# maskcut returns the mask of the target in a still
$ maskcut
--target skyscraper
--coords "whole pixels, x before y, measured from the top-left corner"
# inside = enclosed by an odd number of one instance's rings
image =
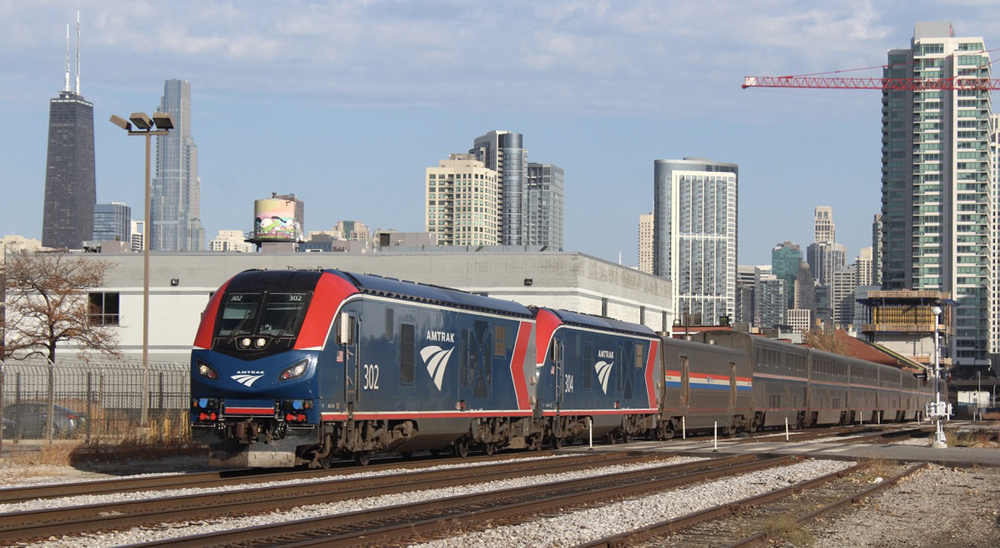
[[[814,211],[814,242],[819,243],[835,242],[835,226],[832,219],[832,208],[828,206],[817,206]]]
[[[954,310],[955,328],[953,357],[960,366],[987,366],[990,353],[996,353],[996,334],[989,323],[993,311],[992,278],[996,251],[990,238],[992,217],[996,212],[993,164],[990,147],[991,92],[978,86],[959,89],[885,90],[882,97],[882,289],[907,289],[949,292],[958,305]],[[884,78],[989,79],[991,62],[982,37],[956,37],[949,22],[917,23],[910,48],[889,50]]]
[[[112,202],[108,204],[95,204],[94,209],[94,226],[92,239],[96,241],[114,241],[131,242],[131,209],[127,204],[119,202]]]
[[[528,163],[525,191],[524,228],[524,245],[547,246],[553,250],[563,250],[564,205],[564,173],[562,168],[551,164],[535,163]]]
[[[439,245],[497,245],[498,219],[498,177],[495,171],[486,167],[471,154],[451,154],[448,160],[440,160],[438,167],[426,167],[426,196],[425,227],[428,232],[436,234]]]
[[[786,295],[786,308],[790,309],[794,307],[794,289],[799,270],[799,265],[802,260],[802,253],[800,248],[797,244],[787,241],[776,245],[772,250],[772,274],[777,277],[785,281]]]
[[[152,204],[150,234],[150,249],[157,251],[199,251],[204,248],[205,236],[200,217],[200,180],[198,176],[198,150],[191,135],[191,108],[190,85],[187,81],[172,79],[165,82],[164,91],[159,110],[173,115],[174,128],[169,135],[157,137],[155,176],[152,181]]]
[[[734,319],[738,223],[737,200],[738,165],[714,162],[704,159],[686,158],[682,160],[654,160],[654,273],[671,281],[674,311],[678,315],[700,313],[704,323],[715,323],[725,316]]]
[[[69,31],[67,25],[67,44],[65,84],[58,97],[50,100],[50,110],[46,167],[42,235],[42,245],[46,247],[80,249],[83,241],[91,239],[94,226],[94,209],[96,198],[93,105],[85,100],[80,92],[79,19],[78,13],[77,30],[77,44],[75,89],[70,86]]]
[[[828,206],[820,206],[815,208],[814,219],[814,243],[807,246],[807,260],[813,278],[820,284],[826,286],[832,286],[834,274],[844,268],[846,261],[846,249],[844,245],[835,242],[835,227],[832,216],[832,208]]]
[[[498,225],[498,245],[525,245],[524,222],[524,213],[526,205],[525,185],[527,178],[527,151],[523,147],[522,134],[505,131],[492,131],[475,139],[473,148],[468,151],[487,168],[496,172],[499,192],[498,197],[499,220]]]

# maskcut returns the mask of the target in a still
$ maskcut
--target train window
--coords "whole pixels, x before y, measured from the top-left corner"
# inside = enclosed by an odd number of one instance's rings
[[[592,346],[589,344],[583,344],[583,361],[584,365],[583,370],[583,386],[585,391],[591,391],[593,383],[593,377],[595,364],[594,359]]]
[[[267,296],[259,326],[258,334],[276,337],[293,337],[297,336],[310,300],[310,294],[296,293],[272,293]]]
[[[402,323],[400,331],[401,336],[400,359],[400,384],[412,385],[414,383],[415,375],[414,356],[415,358],[415,330],[412,324]]]
[[[644,365],[643,344],[640,343],[635,345],[635,369],[642,369]]]
[[[469,379],[475,374],[474,370],[475,362],[470,359],[469,344],[469,333],[468,329],[462,329],[459,341],[459,364],[460,384],[463,389],[469,387]]]
[[[394,310],[387,307],[385,313],[385,336],[387,340],[392,340],[394,337]]]
[[[251,334],[256,322],[256,316],[260,294],[229,294],[224,297],[218,331],[219,336],[225,337]]]
[[[494,326],[494,355],[498,357],[506,356],[506,326],[498,324]]]

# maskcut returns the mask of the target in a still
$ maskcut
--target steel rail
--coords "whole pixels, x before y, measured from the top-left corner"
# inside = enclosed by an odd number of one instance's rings
[[[833,511],[856,503],[874,494],[878,493],[895,485],[901,480],[927,467],[929,463],[923,462],[910,467],[899,474],[872,487],[846,497],[820,508],[797,517],[795,521],[801,524]],[[766,539],[768,535],[765,531],[757,534],[743,538],[727,547],[732,548],[744,547]]]
[[[263,526],[225,531],[137,545],[143,547],[166,546],[187,548],[232,545],[344,546],[381,545],[416,535],[425,536],[458,526],[473,526],[484,521],[591,503],[600,500],[614,499],[787,464],[801,460],[799,456],[759,459],[751,454],[622,473],[448,498]],[[336,530],[351,526],[355,531]],[[685,471],[699,467],[704,469],[691,472]],[[390,525],[380,525],[391,519]],[[365,523],[376,524],[373,529]]]
[[[862,465],[856,465],[846,469],[765,493],[731,502],[718,505],[671,519],[654,523],[625,532],[609,536],[589,542],[578,544],[575,548],[595,548],[600,547],[615,548],[629,546],[659,536],[679,531],[709,520],[730,515],[746,508],[758,505],[789,496],[807,489],[811,489],[829,482],[857,472],[866,467]]]
[[[34,500],[81,495],[91,495],[145,491],[154,491],[185,488],[200,488],[327,477],[334,478],[341,475],[355,474],[361,471],[375,471],[391,469],[417,469],[442,465],[461,463],[493,462],[504,460],[555,455],[553,451],[471,457],[464,459],[443,459],[436,457],[410,461],[396,460],[381,462],[361,469],[351,461],[344,461],[345,466],[329,469],[290,470],[284,469],[232,469],[161,476],[99,480],[0,489],[0,505]]]
[[[671,458],[674,454],[619,453],[588,454],[555,459],[525,460],[447,469],[281,486],[260,487],[242,490],[149,499],[138,501],[107,503],[0,514],[0,542],[27,540],[58,535],[66,535],[189,519],[202,519],[213,516],[271,511],[281,507],[295,507],[418,490],[476,483],[515,476],[523,477],[612,465]]]

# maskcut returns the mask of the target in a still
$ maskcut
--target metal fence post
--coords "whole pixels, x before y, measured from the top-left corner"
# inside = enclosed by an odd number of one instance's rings
[[[91,422],[93,418],[92,407],[92,372],[88,371],[86,376],[87,380],[86,391],[86,428],[85,426],[86,434],[86,439],[87,443],[91,443]]]
[[[51,445],[52,439],[52,434],[54,410],[54,363],[49,360],[48,367],[48,384],[47,389],[48,393],[47,402],[47,412],[45,424],[46,432],[45,437]]]
[[[5,375],[4,362],[0,359],[0,457],[2,457],[3,441],[4,438],[3,433],[3,428],[2,424],[4,419],[3,415],[4,405],[4,390],[5,386],[4,379]]]

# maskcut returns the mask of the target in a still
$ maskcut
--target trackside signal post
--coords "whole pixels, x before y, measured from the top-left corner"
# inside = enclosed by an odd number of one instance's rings
[[[940,380],[941,376],[940,359],[939,332],[940,317],[942,310],[938,305],[932,308],[935,319],[934,346],[934,368],[935,390],[935,402],[927,404],[927,416],[935,419],[936,423],[936,429],[934,441],[931,447],[938,448],[947,448],[946,439],[944,435],[942,421],[948,418],[951,413],[950,404],[941,401]]]

